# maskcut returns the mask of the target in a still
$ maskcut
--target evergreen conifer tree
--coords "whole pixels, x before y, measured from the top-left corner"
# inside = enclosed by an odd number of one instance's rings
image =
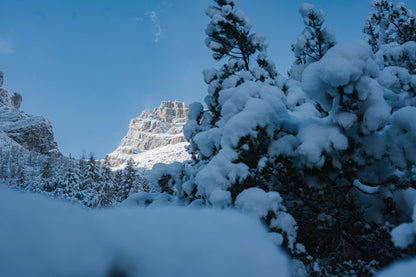
[[[16,181],[16,185],[19,187],[24,187],[25,185],[26,180],[25,171],[23,167],[24,166],[19,166],[18,173],[18,179]]]
[[[116,188],[113,183],[113,178],[112,173],[110,169],[105,162],[101,168],[101,170],[100,174],[102,178],[101,177],[100,189],[98,199],[98,203],[97,203],[99,207],[104,207],[111,206],[111,205],[115,200],[116,202],[116,192],[115,190]]]
[[[0,178],[4,180],[8,178],[8,171],[9,157],[9,153],[3,152],[2,153],[2,154],[0,162]]]
[[[222,107],[219,101],[221,90],[230,88],[237,87],[246,82],[251,81],[260,81],[275,85],[277,73],[274,63],[267,59],[265,36],[250,32],[252,25],[249,20],[241,10],[235,9],[235,4],[233,0],[214,0],[218,6],[209,6],[205,13],[212,19],[206,29],[207,37],[205,41],[207,46],[214,52],[213,56],[215,60],[219,60],[224,57],[230,58],[220,69],[210,68],[203,71],[204,80],[208,85],[208,94],[204,100],[208,107],[208,111],[204,111],[202,104],[198,103],[192,103],[189,108],[188,121],[184,129],[186,139],[190,142],[189,151],[194,159],[207,159],[206,155],[203,155],[194,140],[197,134],[211,129],[212,134],[216,132],[217,127],[216,124],[220,120]],[[257,67],[250,63],[251,58],[257,52]],[[213,150],[212,156],[220,149],[216,147]]]
[[[325,15],[324,11],[315,8],[312,4],[305,3],[299,8],[299,12],[306,26],[303,31],[298,37],[296,43],[292,45],[292,50],[294,53],[296,60],[289,72],[290,77],[300,81],[301,77],[301,74],[304,68],[309,64],[320,60],[330,48],[337,44],[333,30],[329,27],[322,28],[325,20]]]
[[[135,184],[137,178],[136,177],[136,170],[134,167],[134,161],[130,158],[127,162],[126,167],[124,170],[124,176],[122,186],[122,192],[121,190],[122,195],[122,199],[127,199]]]
[[[41,176],[43,179],[47,179],[51,177],[52,175],[52,162],[51,157],[47,157],[45,163],[44,161],[42,167],[41,172]]]
[[[97,205],[100,207],[106,207],[111,206],[111,205],[113,202],[114,192],[111,183],[107,182],[105,182],[100,191],[98,197],[98,201]]]
[[[234,11],[234,0],[215,0],[218,6],[211,6],[206,10],[206,14],[211,18],[211,23],[207,26],[206,33],[208,36],[204,43],[214,52],[213,57],[216,61],[226,56],[231,57],[243,61],[243,66],[245,70],[249,71],[249,66],[250,56],[257,50],[251,42],[250,30],[252,25],[244,14],[238,10]]]
[[[70,198],[74,197],[78,198],[78,199],[83,197],[77,196],[75,195],[79,193],[80,185],[80,176],[79,167],[78,163],[73,163],[75,164],[69,166],[63,180],[64,188],[64,193]]]
[[[416,41],[416,17],[411,10],[407,8],[403,2],[400,2],[395,5],[393,3],[386,0],[373,0],[370,5],[374,8],[374,12],[369,13],[364,27],[363,32],[368,35],[368,41],[372,48],[375,54],[380,48],[380,46],[394,42],[401,44],[411,41]]]

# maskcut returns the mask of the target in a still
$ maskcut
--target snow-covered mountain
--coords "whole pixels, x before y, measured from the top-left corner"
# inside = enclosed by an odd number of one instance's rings
[[[131,120],[128,133],[122,140],[120,146],[113,152],[107,155],[106,160],[112,168],[123,168],[129,159],[133,159],[136,167],[150,169],[155,163],[171,163],[177,161],[181,162],[190,158],[185,148],[187,144],[183,134],[183,127],[187,119],[188,107],[185,103],[176,101],[162,101],[161,105],[152,111],[146,110],[142,112],[140,116]]]
[[[28,150],[49,155],[55,154],[59,155],[61,154],[56,143],[52,129],[51,123],[45,117],[30,115],[19,109],[22,101],[22,96],[17,93],[8,91],[7,89],[3,88],[3,72],[0,72],[0,131],[1,137],[5,138],[6,136]]]

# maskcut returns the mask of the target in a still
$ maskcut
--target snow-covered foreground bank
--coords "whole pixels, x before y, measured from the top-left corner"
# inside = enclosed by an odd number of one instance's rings
[[[51,199],[36,194],[15,192],[5,188],[0,188],[0,276],[229,276],[289,276],[288,261],[284,254],[273,246],[268,239],[265,229],[252,219],[237,212],[208,210],[204,209],[194,210],[187,208],[127,208],[92,210]]]

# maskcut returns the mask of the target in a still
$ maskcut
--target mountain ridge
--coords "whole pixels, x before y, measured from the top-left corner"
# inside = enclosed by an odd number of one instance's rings
[[[183,126],[186,122],[189,109],[186,103],[178,101],[162,101],[160,106],[153,109],[153,111],[147,110],[143,111],[138,117],[132,119],[130,123],[128,132],[117,149],[107,155],[105,159],[108,165],[114,169],[123,168],[129,159],[133,159],[136,167],[149,169],[155,164],[160,162],[167,163],[186,160],[190,157],[185,148],[187,143],[183,134]]]
[[[28,150],[37,152],[41,154],[52,155],[62,155],[55,140],[52,126],[49,120],[41,116],[37,116],[25,113],[25,112],[19,109],[22,101],[22,96],[18,93],[10,91],[3,87],[4,77],[3,72],[0,72],[0,132],[5,134],[9,138]]]

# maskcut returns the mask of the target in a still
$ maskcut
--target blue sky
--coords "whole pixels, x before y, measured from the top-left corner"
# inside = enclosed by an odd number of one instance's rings
[[[209,0],[142,0],[138,1],[76,0],[67,1],[49,0],[2,0],[0,4],[0,70],[5,72],[5,88],[23,94],[22,110],[32,114],[45,116],[52,122],[57,142],[63,153],[79,157],[82,151],[95,153],[100,159],[116,148],[127,131],[130,119],[139,115],[142,110],[155,108],[163,100],[178,100],[187,102],[202,101],[206,94],[206,88],[201,75],[203,68],[222,65],[211,60],[211,53],[204,45],[204,31],[209,19],[204,13],[205,8],[214,2]],[[236,7],[244,11],[253,24],[253,31],[264,34],[269,44],[269,56],[277,64],[279,72],[285,74],[294,59],[289,47],[303,29],[302,20],[298,13],[299,6],[306,1],[290,0],[236,0]],[[361,0],[308,1],[326,12],[326,26],[332,27],[339,43],[353,41],[363,36],[361,29],[370,9],[370,1]],[[405,0],[408,7],[415,11],[416,4]]]

